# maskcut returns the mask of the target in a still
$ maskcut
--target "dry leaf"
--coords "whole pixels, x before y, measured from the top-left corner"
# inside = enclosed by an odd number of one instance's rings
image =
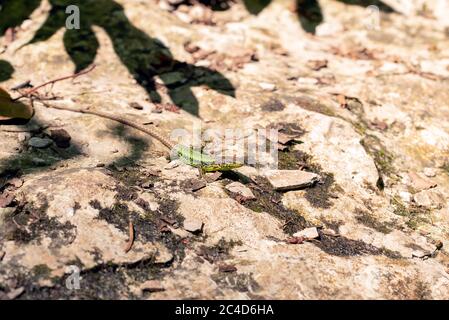
[[[18,101],[13,101],[10,95],[4,89],[0,88],[0,120],[7,120],[17,118],[26,119],[30,119],[33,115],[33,108],[30,106]]]

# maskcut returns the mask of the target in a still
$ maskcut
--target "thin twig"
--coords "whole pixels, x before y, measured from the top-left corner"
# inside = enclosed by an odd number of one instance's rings
[[[78,108],[65,107],[63,106],[51,105],[46,102],[39,100],[36,101],[46,106],[44,107],[50,108],[80,113],[90,114],[98,116],[115,121],[134,128],[147,134],[157,140],[170,150],[172,150],[174,146],[170,141],[164,138],[162,134],[155,129],[150,129],[133,122],[122,117],[100,111],[96,111],[88,109]]]
[[[129,239],[125,248],[125,253],[128,253],[131,249],[133,245],[135,236],[134,231],[134,227],[132,222],[130,219],[129,224]]]
[[[22,94],[18,97],[12,100],[16,101],[22,98],[27,97],[34,93],[43,87],[47,86],[48,85],[52,85],[58,82],[69,79],[75,79],[80,76],[88,73],[95,69],[96,65],[95,64],[83,71],[76,73],[72,75],[62,77],[49,81],[31,89]]]

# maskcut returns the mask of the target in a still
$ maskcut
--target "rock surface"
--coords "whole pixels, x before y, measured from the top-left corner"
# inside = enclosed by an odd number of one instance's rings
[[[291,190],[300,189],[312,186],[320,180],[319,175],[309,172],[298,170],[272,170],[265,174],[268,180],[276,191],[287,191]]]
[[[78,51],[72,52],[64,47],[71,35],[60,29],[43,41],[31,41],[51,11],[47,0],[19,27],[13,43],[0,38],[0,63],[6,60],[14,71],[9,78],[0,73],[1,88],[11,88],[30,79],[36,85],[74,72],[74,67],[96,62],[96,70],[75,80],[56,83],[51,92],[61,105],[110,112],[162,131],[167,137],[176,129],[205,131],[211,129],[283,128],[283,134],[299,136],[279,152],[279,169],[307,176],[307,182],[320,176],[320,181],[302,190],[275,191],[254,165],[238,169],[236,174],[226,173],[195,192],[185,182],[198,177],[198,170],[177,162],[169,165],[164,147],[144,134],[100,117],[45,108],[36,102],[34,119],[27,125],[0,125],[0,194],[14,194],[14,201],[0,211],[0,251],[5,253],[0,265],[0,297],[23,299],[164,299],[448,299],[449,231],[449,116],[447,16],[438,7],[439,1],[427,1],[425,11],[419,1],[382,1],[395,10],[380,10],[380,25],[366,26],[366,7],[328,0],[319,1],[324,21],[309,24],[298,18],[289,1],[273,1],[257,15],[252,15],[239,0],[223,12],[165,1],[104,0],[101,7],[81,14],[89,22],[99,43],[83,42],[94,55],[78,60]],[[46,141],[54,128],[66,130],[71,138],[68,148],[30,147],[30,141]],[[297,245],[287,243],[292,235],[313,225],[334,231]],[[226,192],[225,186],[238,181],[250,189],[256,199],[246,203]],[[204,222],[202,234],[194,236],[181,228],[189,219]],[[65,283],[75,269],[81,271],[80,290],[70,290]],[[100,27],[103,17],[120,17],[120,30]],[[136,238],[130,251],[125,254],[131,220]],[[19,176],[24,185],[6,183]],[[145,106],[142,110],[129,107],[135,101]],[[278,187],[292,184],[283,179]],[[155,68],[155,77],[145,78]],[[435,175],[424,168],[436,168]],[[145,71],[135,68],[143,63]]]

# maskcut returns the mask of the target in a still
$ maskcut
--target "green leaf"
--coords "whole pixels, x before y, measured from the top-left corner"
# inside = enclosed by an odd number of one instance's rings
[[[19,101],[13,101],[9,93],[4,90],[0,87],[0,120],[6,120],[18,118],[23,119],[29,119],[33,116],[34,112],[32,107],[23,103]]]

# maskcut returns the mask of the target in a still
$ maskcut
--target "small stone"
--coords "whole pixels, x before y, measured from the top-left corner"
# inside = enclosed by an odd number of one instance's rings
[[[24,287],[20,287],[20,288],[15,289],[11,291],[7,294],[7,297],[11,300],[13,300],[17,298],[21,295],[22,295],[25,290]]]
[[[52,143],[52,140],[45,138],[32,137],[28,142],[28,145],[35,148],[45,148],[49,147]]]
[[[265,175],[275,190],[280,191],[286,191],[291,190],[300,189],[312,186],[316,183],[320,181],[320,176],[314,173],[309,172],[300,170],[271,170],[273,171],[268,171]]]
[[[278,135],[278,142],[284,145],[285,145],[295,140],[295,136],[285,134],[281,132],[279,132]]]
[[[424,190],[414,195],[413,198],[416,204],[421,207],[431,208],[435,209],[439,209],[443,207],[445,203],[445,200],[443,195],[439,192],[435,190],[431,189],[432,190]]]
[[[202,189],[207,186],[207,182],[201,179],[190,179],[185,183],[185,187],[193,192],[195,192]]]
[[[417,191],[417,192],[433,188],[437,186],[438,185],[429,179],[421,176],[415,173],[412,172],[408,174],[408,175],[410,179],[412,188]]]
[[[206,180],[209,184],[210,183],[217,181],[222,175],[222,172],[217,172],[219,171],[211,173],[206,173],[205,178],[206,176]]]
[[[268,83],[263,82],[259,83],[259,87],[263,90],[266,91],[275,91],[276,89],[276,85],[271,83]]]
[[[178,168],[181,163],[181,162],[177,160],[174,160],[172,161],[165,166],[164,165],[164,169],[170,170],[171,169]]]
[[[133,102],[129,104],[130,107],[137,110],[142,110],[145,108],[142,105],[136,102]]]
[[[426,167],[428,168],[424,168],[423,172],[425,176],[431,178],[436,176],[436,170],[433,168]]]
[[[70,146],[71,137],[69,133],[64,129],[58,129],[56,130],[51,130],[50,132],[50,136],[51,138],[59,148],[69,148]]]
[[[226,188],[230,192],[238,194],[242,196],[247,200],[252,200],[256,199],[256,198],[250,189],[243,184],[239,182],[234,182],[227,185]]]
[[[20,142],[24,142],[30,138],[32,136],[28,133],[27,133],[21,132],[23,133],[19,133],[18,136],[18,141]]]
[[[319,236],[318,229],[315,227],[311,227],[313,228],[307,228],[298,232],[293,235],[295,237],[302,237],[306,239],[314,239],[319,238]]]
[[[414,250],[412,253],[412,258],[417,258],[422,259],[430,257],[432,254],[431,252],[427,252],[422,250]]]
[[[145,181],[147,182],[143,182],[141,185],[142,188],[146,189],[150,189],[154,187],[154,183],[151,181]]]
[[[402,201],[409,203],[412,201],[413,197],[411,193],[406,191],[403,191],[399,192],[399,197],[400,197]]]
[[[233,265],[226,264],[223,264],[219,265],[219,272],[225,273],[229,273],[236,272],[237,270],[237,268]]]
[[[339,236],[337,232],[332,229],[324,229],[320,232],[322,232],[322,234],[334,237],[338,237]]]
[[[106,167],[105,166],[105,164],[103,163],[99,163],[95,166],[98,168]]]
[[[298,86],[305,85],[314,85],[318,83],[319,81],[318,79],[309,77],[299,77],[296,82]]]
[[[71,218],[72,217],[75,215],[75,210],[76,212],[75,208],[68,208],[66,211],[66,215]]]
[[[203,222],[195,219],[186,219],[184,222],[184,230],[196,234],[194,233],[199,233],[202,231],[204,224]]]
[[[161,282],[157,280],[148,280],[141,284],[140,289],[143,292],[158,292],[165,291],[164,287],[163,287]]]

